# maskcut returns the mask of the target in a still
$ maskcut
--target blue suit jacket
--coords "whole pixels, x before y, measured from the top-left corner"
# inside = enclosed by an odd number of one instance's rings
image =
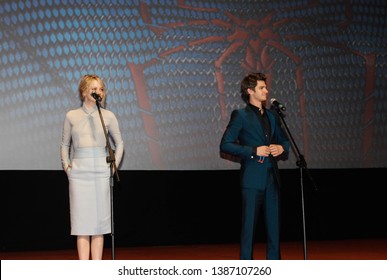
[[[276,175],[278,184],[280,184],[277,161],[280,159],[286,160],[289,153],[290,143],[281,125],[278,114],[274,110],[266,109],[266,113],[269,119],[271,127],[271,131],[270,144],[279,144],[283,146],[284,150],[283,154],[276,158],[271,156],[265,157],[263,164],[258,161],[259,157],[253,156],[254,148],[263,145],[268,145],[263,128],[256,114],[248,104],[245,108],[232,111],[230,120],[224,133],[221,140],[220,147],[221,153],[229,154],[240,159],[241,169],[241,187],[245,188],[264,189],[266,182],[268,168],[272,167]]]

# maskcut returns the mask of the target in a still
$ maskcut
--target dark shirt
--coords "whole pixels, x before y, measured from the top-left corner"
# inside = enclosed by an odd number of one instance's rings
[[[265,133],[266,140],[266,144],[269,145],[270,145],[270,140],[271,130],[270,123],[268,118],[264,107],[262,107],[262,109],[259,108],[251,104],[249,104],[249,105],[256,114],[262,126]],[[261,109],[263,112],[264,113],[261,113]]]

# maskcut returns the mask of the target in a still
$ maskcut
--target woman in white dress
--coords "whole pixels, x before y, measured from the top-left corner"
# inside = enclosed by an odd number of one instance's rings
[[[110,111],[103,108],[106,98],[105,86],[100,76],[87,74],[81,78],[78,89],[79,95],[82,102],[81,107],[67,112],[64,121],[61,146],[61,160],[63,168],[67,175],[69,184],[71,235],[77,235],[77,244],[78,256],[80,260],[91,259],[95,260],[102,259],[104,243],[104,234],[111,233],[110,185],[110,177],[115,171],[107,159],[108,153],[107,144],[105,135],[95,98],[91,94],[95,93],[101,98],[100,107],[104,124],[108,133],[113,141],[112,145],[115,149],[115,163],[118,168],[123,156],[124,145],[116,116]]]

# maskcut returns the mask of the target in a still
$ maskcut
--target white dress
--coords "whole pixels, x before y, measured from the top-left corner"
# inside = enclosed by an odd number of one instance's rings
[[[68,177],[69,185],[71,235],[98,235],[111,233],[110,184],[110,164],[106,160],[108,153],[105,136],[97,106],[90,110],[83,104],[80,108],[67,112],[64,122],[62,135],[61,150],[61,159],[62,165]],[[124,146],[120,131],[118,122],[115,116],[111,111],[101,108],[104,123],[111,139],[111,145],[115,150],[115,154],[116,166],[118,167],[123,156]],[[70,163],[72,168],[67,168]]]

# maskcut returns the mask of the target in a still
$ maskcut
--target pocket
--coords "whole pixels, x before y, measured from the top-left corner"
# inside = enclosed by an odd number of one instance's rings
[[[72,168],[72,165],[71,167],[69,166],[65,171],[68,177],[71,172]]]

